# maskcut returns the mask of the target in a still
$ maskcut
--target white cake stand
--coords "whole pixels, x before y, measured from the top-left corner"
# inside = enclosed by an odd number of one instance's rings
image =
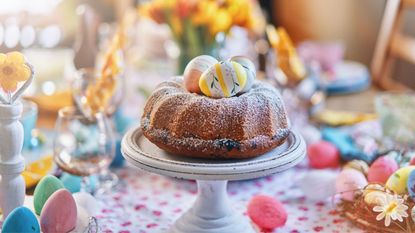
[[[228,180],[243,180],[261,177],[286,170],[292,167],[298,163],[304,158],[306,149],[305,142],[299,134],[292,132],[287,139],[285,143],[272,151],[253,159],[235,160],[210,160],[189,158],[170,154],[160,149],[144,137],[139,127],[137,127],[127,132],[122,141],[122,155],[132,164],[147,171],[163,175],[179,178],[197,180],[198,190],[198,195],[195,202],[191,208],[176,221],[170,231],[176,233],[226,233],[230,232],[247,233],[255,232],[252,226],[246,218],[232,210],[228,197],[226,188]]]

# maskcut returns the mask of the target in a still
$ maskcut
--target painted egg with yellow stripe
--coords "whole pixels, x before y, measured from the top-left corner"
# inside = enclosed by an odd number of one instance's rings
[[[239,63],[232,61],[222,61],[215,64],[203,73],[199,81],[199,86],[203,94],[210,97],[217,98],[229,97],[234,96],[243,90],[246,84],[247,79],[247,75],[243,67]]]
[[[247,75],[247,79],[245,87],[243,88],[241,92],[246,92],[250,90],[253,84],[256,77],[256,69],[254,63],[248,58],[244,56],[235,56],[230,59],[230,60],[238,63],[243,67]]]
[[[190,92],[195,93],[201,93],[201,91],[199,87],[199,81],[202,74],[206,70],[213,65],[218,62],[214,57],[207,55],[202,55],[194,58],[188,63],[184,71],[183,77],[184,79],[184,85],[186,89]]]

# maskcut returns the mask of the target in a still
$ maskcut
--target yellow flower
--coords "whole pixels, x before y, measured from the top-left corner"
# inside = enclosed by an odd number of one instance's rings
[[[13,92],[17,89],[18,83],[28,80],[31,74],[31,70],[29,66],[25,62],[25,58],[21,53],[17,52],[11,52],[6,54],[0,53],[0,87],[6,92]]]
[[[193,24],[198,25],[206,25],[212,21],[216,15],[215,15],[218,9],[218,5],[215,1],[205,0],[200,0],[202,1],[198,1],[195,12],[192,14],[191,19]]]
[[[230,14],[224,9],[219,9],[216,13],[214,20],[211,20],[209,26],[209,30],[210,34],[214,36],[215,35],[220,32],[227,32],[230,28],[232,25],[232,19]]]
[[[403,222],[403,217],[408,217],[408,213],[407,212],[408,206],[404,204],[404,200],[402,198],[395,194],[395,195],[388,194],[383,196],[378,197],[378,199],[379,205],[375,206],[373,209],[374,212],[381,212],[377,215],[376,220],[379,221],[385,218],[385,226],[387,227],[391,224],[391,219],[393,220],[397,220],[401,222]]]

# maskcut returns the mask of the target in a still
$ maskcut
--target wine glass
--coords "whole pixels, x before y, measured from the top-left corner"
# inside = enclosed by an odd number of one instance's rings
[[[58,166],[64,171],[73,175],[82,176],[82,190],[92,193],[94,192],[88,188],[88,176],[102,172],[100,171],[108,170],[110,164],[115,154],[115,142],[112,129],[105,114],[99,113],[95,114],[96,121],[92,122],[88,121],[75,107],[66,107],[59,110],[55,130],[55,134],[53,146],[54,150],[54,159]]]
[[[88,108],[87,97],[86,99],[88,87],[92,85],[96,85],[98,78],[99,80],[100,75],[95,68],[82,68],[77,71],[74,79],[72,83],[72,95],[76,106],[79,111],[85,116],[88,121],[94,122],[96,117],[92,116],[91,109]],[[115,84],[115,90],[108,102],[103,111],[107,117],[111,119],[110,123],[114,130],[115,126],[112,125],[113,122],[112,117],[117,110],[121,104],[124,97],[125,90],[124,92],[125,85],[122,72],[117,75]],[[110,189],[117,185],[119,180],[118,176],[114,173],[108,169],[106,170],[102,170],[98,177],[102,189],[103,188]]]

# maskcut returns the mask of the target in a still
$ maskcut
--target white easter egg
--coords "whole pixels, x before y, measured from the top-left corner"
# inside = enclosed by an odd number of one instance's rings
[[[247,80],[245,86],[242,90],[241,92],[243,93],[249,91],[251,88],[253,84],[256,77],[256,69],[254,64],[249,58],[242,56],[235,56],[230,59],[230,60],[238,63],[243,67],[246,72],[247,76]]]

